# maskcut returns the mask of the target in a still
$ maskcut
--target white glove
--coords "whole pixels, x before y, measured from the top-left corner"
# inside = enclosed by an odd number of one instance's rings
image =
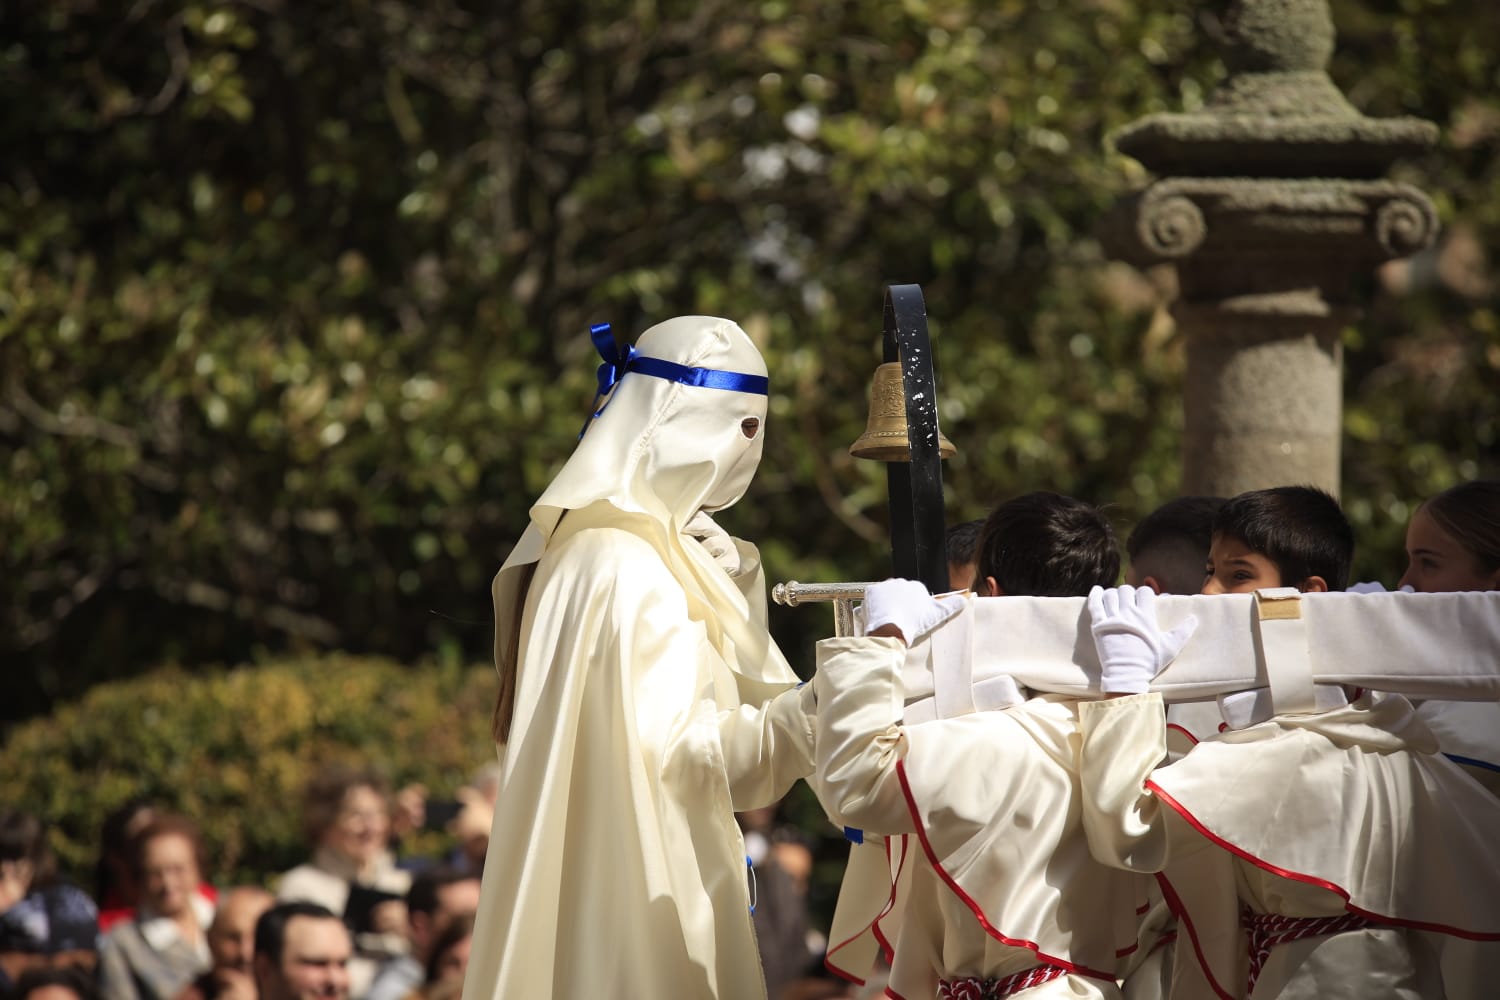
[[[1356,583],[1346,588],[1346,592],[1354,594],[1379,593],[1387,592],[1385,587],[1378,581]],[[1407,585],[1400,588],[1395,592],[1406,593],[1414,593],[1414,587]]]
[[[684,526],[683,533],[698,540],[714,560],[731,577],[738,575],[741,568],[739,552],[731,536],[714,521],[706,511],[700,510]]]
[[[1158,625],[1154,607],[1155,593],[1149,586],[1136,588],[1127,585],[1116,589],[1093,588],[1088,597],[1092,633],[1102,669],[1101,689],[1107,693],[1141,693],[1147,691],[1152,680],[1180,651],[1196,627],[1197,617],[1190,616],[1170,632],[1163,632]]]
[[[908,644],[947,619],[954,610],[932,597],[921,582],[898,578],[892,578],[871,585],[865,589],[864,602],[865,631],[867,635],[884,625],[894,625],[900,631],[903,641]]]

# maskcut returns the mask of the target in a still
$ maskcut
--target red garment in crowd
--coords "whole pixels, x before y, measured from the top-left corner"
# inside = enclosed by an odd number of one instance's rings
[[[125,905],[119,897],[113,895],[100,902],[98,923],[100,934],[106,934],[115,925],[133,919],[136,914],[136,907]],[[210,883],[200,882],[198,889],[199,895],[217,907],[218,891]]]

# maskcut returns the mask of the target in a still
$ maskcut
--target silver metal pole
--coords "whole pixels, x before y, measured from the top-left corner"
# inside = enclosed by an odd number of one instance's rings
[[[858,601],[863,599],[864,592],[871,582],[845,582],[822,584],[812,584],[790,581],[775,585],[772,591],[772,599],[778,604],[789,607],[796,607],[804,603],[825,602],[839,600]]]
[[[771,595],[774,602],[782,606],[797,607],[804,604],[828,602],[833,604],[835,617],[835,637],[846,637],[854,634],[854,603],[863,600],[865,588],[871,585],[867,582],[847,582],[823,584],[806,584],[795,581],[775,585]]]

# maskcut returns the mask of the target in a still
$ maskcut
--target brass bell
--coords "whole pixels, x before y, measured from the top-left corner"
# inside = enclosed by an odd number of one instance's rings
[[[864,432],[849,448],[849,453],[855,457],[887,462],[906,462],[910,460],[902,366],[899,361],[880,364],[874,373],[867,426]],[[956,453],[956,447],[939,431],[939,457],[945,459]]]

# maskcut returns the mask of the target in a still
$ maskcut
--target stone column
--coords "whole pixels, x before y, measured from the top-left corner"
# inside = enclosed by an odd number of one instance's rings
[[[1107,241],[1114,254],[1141,266],[1169,261],[1176,266],[1180,295],[1172,310],[1187,343],[1182,492],[1227,495],[1265,486],[1306,483],[1338,493],[1342,402],[1342,330],[1359,316],[1359,289],[1376,264],[1421,250],[1435,237],[1437,224],[1431,200],[1411,185],[1381,179],[1394,160],[1433,145],[1437,127],[1418,118],[1371,119],[1354,110],[1325,73],[1335,36],[1326,0],[1235,0],[1224,17],[1223,57],[1231,74],[1199,113],[1151,115],[1124,128],[1115,144],[1162,178],[1119,205]]]

